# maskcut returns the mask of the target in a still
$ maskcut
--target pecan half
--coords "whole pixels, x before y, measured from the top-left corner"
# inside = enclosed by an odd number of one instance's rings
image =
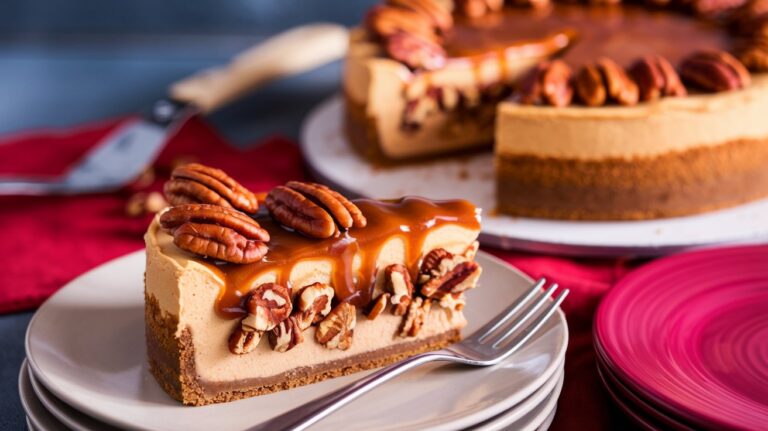
[[[389,56],[394,59],[403,63],[412,69],[434,70],[441,68],[445,65],[447,55],[443,47],[434,41],[419,35],[411,33],[399,32],[387,38],[385,48]]]
[[[295,181],[290,181],[284,186],[278,186],[270,191],[264,202],[270,213],[280,224],[313,238],[327,238],[333,236],[341,229],[346,230],[352,227],[365,227],[367,222],[363,214],[356,205],[337,192],[321,184]]]
[[[164,184],[164,192],[168,200],[172,205],[193,204],[209,204],[235,208],[247,213],[255,213],[258,209],[258,200],[254,194],[221,170],[196,163],[191,163],[175,168],[171,175],[171,179]]]
[[[379,5],[370,9],[366,18],[366,25],[370,32],[382,39],[385,39],[397,33],[402,32],[421,36],[431,40],[436,40],[435,28],[430,18],[426,15],[412,9],[383,5]]]
[[[401,264],[393,264],[386,267],[384,276],[385,280],[384,288],[390,295],[390,301],[393,305],[393,314],[402,316],[404,315],[412,299],[414,290],[410,275],[407,268]]]
[[[738,52],[738,58],[744,65],[744,66],[753,71],[764,72],[768,71],[768,38],[764,39],[757,38],[744,43]]]
[[[399,7],[415,11],[429,18],[434,26],[438,29],[444,32],[450,29],[453,25],[453,17],[447,2],[436,0],[387,0],[387,3],[393,6]]]
[[[383,312],[387,305],[390,297],[390,293],[383,293],[376,298],[373,302],[370,308],[366,314],[366,317],[370,320],[374,320],[382,312]]]
[[[459,11],[466,16],[472,18],[477,18],[485,15],[488,13],[497,12],[501,10],[505,0],[456,0],[456,6]]]
[[[306,329],[313,324],[318,322],[323,318],[328,315],[332,308],[331,304],[335,293],[334,289],[330,286],[322,283],[316,282],[301,289],[298,295],[298,314],[296,317],[299,326],[302,330]]]
[[[432,250],[425,255],[420,266],[419,279],[419,284],[423,284],[431,279],[440,277],[446,274],[460,263],[468,260],[465,256],[459,255],[455,255],[442,248],[438,248]]]
[[[257,331],[267,331],[271,330],[288,318],[292,310],[291,296],[290,291],[287,287],[274,283],[264,283],[249,293],[245,305],[248,315],[241,322],[242,326]]]
[[[659,99],[661,97],[682,97],[686,95],[687,91],[674,67],[664,57],[657,55],[647,55],[636,61],[630,68],[629,73],[638,85],[640,101],[651,101]]]
[[[633,105],[637,103],[639,98],[638,87],[621,67],[612,60],[605,58],[601,58],[594,64],[589,64],[583,67],[576,76],[575,83],[576,92],[583,103],[588,106],[601,106],[610,100],[614,101],[622,105]]]
[[[713,92],[729,91],[743,88],[749,85],[751,81],[750,74],[741,62],[726,52],[720,51],[702,51],[693,54],[684,60],[681,66],[681,77],[687,82],[703,90]]]
[[[297,345],[303,342],[303,338],[302,331],[297,320],[294,316],[291,316],[281,322],[273,329],[268,333],[269,343],[273,350],[280,352],[285,352],[293,348]]]
[[[315,333],[316,341],[330,349],[334,349],[347,350],[351,345],[354,330],[356,323],[356,311],[354,306],[348,303],[340,303],[320,322]]]
[[[431,278],[421,286],[421,293],[424,297],[432,299],[441,299],[446,295],[454,293],[460,293],[475,287],[481,273],[481,267],[474,261],[460,262],[452,269],[442,276]]]
[[[399,334],[402,337],[412,337],[417,336],[423,326],[427,316],[431,308],[431,302],[420,297],[416,297],[409,305],[406,316],[401,327]]]
[[[254,350],[257,346],[263,333],[259,331],[255,331],[245,328],[238,324],[231,334],[228,340],[228,347],[231,353],[240,355],[248,353]]]
[[[571,103],[573,95],[573,88],[571,82],[571,69],[566,63],[560,60],[542,62],[535,68],[522,80],[519,93],[519,102],[523,104],[532,105],[549,105],[559,107],[567,106]]]
[[[233,263],[248,263],[260,260],[268,251],[266,243],[270,238],[268,232],[262,228],[257,222],[248,216],[234,209],[214,205],[196,204],[174,206],[162,214],[159,221],[161,228],[173,236],[175,245],[182,249],[205,257],[209,257]]]

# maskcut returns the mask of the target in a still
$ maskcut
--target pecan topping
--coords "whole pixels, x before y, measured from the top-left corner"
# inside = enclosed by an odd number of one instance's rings
[[[258,201],[255,195],[239,183],[227,175],[224,171],[196,163],[191,163],[175,168],[171,175],[171,179],[164,185],[164,192],[168,200],[172,205],[193,204],[209,204],[235,208],[247,213],[255,213],[258,209]]]
[[[258,344],[263,333],[259,331],[255,331],[245,328],[240,325],[238,325],[231,334],[228,340],[228,346],[231,353],[240,355],[248,353],[254,350]]]
[[[234,209],[214,205],[196,204],[190,204],[173,207],[161,215],[159,222],[162,228],[174,237],[174,244],[182,249],[205,257],[209,257],[233,263],[248,263],[260,260],[267,252],[266,242],[270,239],[267,231],[260,227],[258,223],[248,216]]]
[[[382,294],[374,301],[366,315],[369,320],[374,320],[386,307],[390,297],[389,293]]]
[[[456,293],[460,293],[475,287],[481,272],[480,266],[474,261],[460,262],[452,269],[442,276],[431,278],[421,286],[421,293],[425,298],[440,299],[449,294]]]
[[[738,58],[748,69],[761,72],[765,72],[768,71],[768,38],[766,39],[756,39],[745,43],[738,52]]]
[[[640,100],[645,101],[651,101],[656,100],[662,97],[682,97],[686,95],[687,91],[682,83],[678,74],[674,68],[664,57],[657,55],[647,55],[636,61],[630,68],[629,73],[638,85]]]
[[[335,293],[333,288],[326,284],[317,282],[302,288],[298,296],[298,314],[296,318],[299,326],[302,330],[306,329],[313,324],[318,322],[323,318],[328,315],[331,310],[331,304]]]
[[[571,77],[572,73],[570,67],[564,62],[560,60],[542,62],[527,75],[521,83],[519,98],[520,103],[528,105],[549,105],[559,107],[566,106],[571,103],[573,95],[573,88],[571,82]]]
[[[503,8],[504,0],[456,0],[456,5],[459,11],[469,18],[477,18],[486,15],[487,13],[498,12]]]
[[[242,326],[249,328],[255,331],[269,331],[288,318],[292,310],[290,290],[286,287],[275,283],[265,283],[250,292],[245,304],[248,314],[241,322]]]
[[[629,77],[623,68],[608,58],[600,58],[597,63],[584,66],[577,75],[575,82],[576,91],[582,102],[588,106],[603,106],[609,99],[623,105],[633,105],[637,103],[639,97],[637,85]]]
[[[420,297],[416,297],[410,304],[405,318],[399,334],[402,337],[413,337],[417,335],[423,326],[425,319],[431,308],[431,302]]]
[[[450,29],[453,25],[453,17],[447,2],[436,0],[388,0],[387,3],[393,6],[399,7],[415,11],[427,17],[431,20],[433,26],[444,32]]]
[[[437,248],[429,252],[423,259],[420,268],[419,279],[419,283],[423,284],[431,279],[440,277],[446,274],[458,264],[467,260],[467,258],[461,255],[455,255],[441,248]]]
[[[284,186],[279,186],[270,191],[265,200],[265,204],[272,216],[281,224],[308,236],[316,238],[327,238],[333,236],[341,229],[345,230],[353,227],[362,227],[366,226],[366,220],[359,208],[340,194],[321,184],[291,181]]]
[[[742,63],[728,53],[721,51],[702,51],[694,54],[685,59],[681,67],[681,76],[687,82],[706,91],[715,92],[736,90],[748,86],[751,81],[749,73]]]
[[[391,294],[390,301],[393,305],[393,314],[401,316],[405,314],[412,299],[414,290],[410,275],[406,267],[401,264],[393,264],[385,267],[385,290]]]
[[[347,350],[351,345],[354,330],[356,323],[356,311],[354,306],[348,303],[340,303],[320,322],[315,333],[316,340],[330,349],[334,349]]]
[[[369,12],[366,18],[366,26],[372,33],[384,39],[401,32],[422,36],[424,38],[432,40],[436,40],[435,30],[430,17],[414,10],[399,7],[379,5],[372,8]]]
[[[454,293],[447,295],[440,299],[439,305],[443,308],[456,311],[460,311],[464,308],[465,304],[465,298],[462,292]]]
[[[413,69],[417,69],[432,70],[442,68],[445,64],[447,55],[442,46],[432,40],[416,34],[400,32],[387,38],[385,49],[390,57],[403,63]]]
[[[300,328],[296,317],[292,316],[284,320],[268,333],[269,343],[273,350],[280,352],[285,352],[291,349],[303,341],[302,329]]]

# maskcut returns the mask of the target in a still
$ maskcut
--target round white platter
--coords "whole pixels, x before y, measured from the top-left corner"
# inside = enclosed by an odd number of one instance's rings
[[[406,195],[416,195],[434,199],[448,199],[461,198],[469,200],[485,210],[480,240],[484,245],[546,253],[585,256],[655,256],[692,248],[727,243],[740,243],[768,241],[768,199],[729,209],[693,216],[644,221],[592,222],[535,219],[492,214],[495,207],[493,155],[487,152],[394,167],[381,167],[373,166],[354,152],[346,139],[343,129],[343,99],[337,96],[322,103],[312,111],[304,122],[301,133],[302,151],[311,172],[320,180],[351,195],[381,199],[396,198]]]
[[[26,340],[27,357],[35,376],[54,396],[87,415],[115,426],[136,429],[169,430],[244,429],[356,380],[365,374],[360,373],[290,390],[229,403],[192,408],[183,406],[165,394],[147,370],[144,339],[143,290],[144,252],[136,252],[105,264],[72,281],[43,304],[30,322]],[[315,429],[343,429],[346,424],[355,423],[362,429],[393,430],[441,430],[467,427],[496,416],[525,400],[553,376],[562,364],[568,337],[564,315],[559,311],[527,346],[502,364],[487,368],[471,368],[451,366],[424,366],[394,380],[361,398],[318,424]],[[465,313],[470,323],[466,329],[467,335],[492,318],[532,283],[528,277],[487,254],[479,253],[477,259],[484,269],[479,287],[469,292]],[[392,422],[391,411],[398,411],[398,421]]]

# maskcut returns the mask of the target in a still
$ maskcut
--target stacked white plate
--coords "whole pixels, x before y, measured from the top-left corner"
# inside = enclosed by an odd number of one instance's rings
[[[185,407],[166,395],[148,372],[144,339],[143,288],[144,252],[137,252],[112,261],[72,281],[41,306],[29,325],[26,342],[27,359],[20,369],[19,390],[31,429],[44,431],[66,429],[85,431],[111,429],[186,430],[239,430],[247,428],[356,380],[365,374],[360,373],[290,390],[229,403],[200,407]],[[547,429],[553,418],[563,379],[563,365],[568,336],[564,315],[558,311],[526,347],[497,367],[473,368],[450,365],[424,366],[383,385],[320,422],[313,429],[441,430],[458,429],[496,430],[501,429],[532,430]],[[471,324],[465,329],[467,335],[488,321],[531,285],[529,278],[502,262],[481,252],[477,259],[484,269],[479,288],[470,291],[465,312]]]

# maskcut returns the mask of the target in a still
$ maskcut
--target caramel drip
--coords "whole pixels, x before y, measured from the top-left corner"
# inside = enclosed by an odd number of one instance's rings
[[[227,318],[242,317],[245,313],[242,304],[243,298],[253,287],[253,282],[263,273],[276,272],[277,282],[291,288],[301,288],[290,284],[290,274],[295,264],[304,260],[320,259],[332,262],[332,283],[338,299],[360,307],[366,306],[371,300],[377,268],[376,262],[382,248],[392,238],[399,237],[404,241],[406,266],[416,273],[424,242],[432,229],[448,224],[452,224],[475,230],[479,229],[479,211],[469,202],[460,200],[434,201],[412,197],[407,197],[396,201],[378,201],[363,199],[354,201],[367,218],[367,226],[363,228],[353,228],[335,238],[323,239],[308,238],[279,226],[267,214],[261,214],[255,218],[270,234],[269,251],[261,261],[252,264],[240,265],[222,263],[214,264],[202,259],[200,261],[217,273],[225,281],[225,285],[219,294],[216,309],[221,316]],[[354,262],[356,255],[360,262],[359,268],[354,270]]]
[[[716,24],[671,11],[653,10],[637,5],[620,5],[595,7],[575,4],[556,4],[544,10],[528,8],[505,8],[502,13],[487,15],[478,19],[458,18],[453,28],[446,37],[444,45],[449,57],[471,57],[504,50],[509,54],[510,49],[535,50],[542,53],[550,53],[558,44],[553,42],[567,37],[569,48],[562,57],[573,66],[580,66],[601,56],[607,56],[625,66],[641,56],[648,54],[657,54],[667,57],[674,65],[691,52],[702,49],[728,49],[730,41],[728,34]]]

